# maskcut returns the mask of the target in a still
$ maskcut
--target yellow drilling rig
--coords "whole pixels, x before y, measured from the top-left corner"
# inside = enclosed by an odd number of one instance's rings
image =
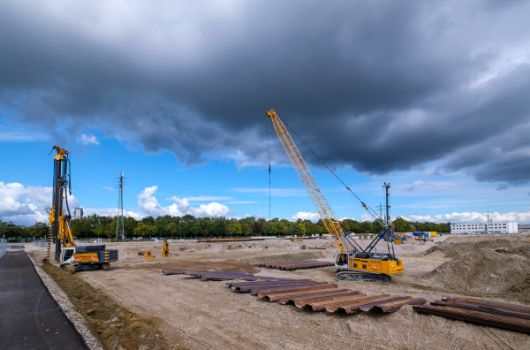
[[[315,207],[328,233],[337,239],[338,252],[335,258],[335,265],[338,271],[337,280],[357,280],[390,282],[392,275],[402,273],[404,269],[404,263],[395,256],[393,243],[396,238],[395,234],[389,222],[388,201],[388,192],[389,184],[385,184],[387,197],[387,212],[383,230],[373,238],[365,249],[351,235],[346,233],[312,174],[308,165],[295,143],[286,125],[273,108],[266,113],[272,122],[275,132]],[[386,241],[386,252],[376,251],[376,245],[382,240]],[[367,204],[362,201],[342,182],[353,195],[359,199],[365,209],[369,210]]]
[[[68,200],[68,195],[71,195],[71,178],[69,152],[63,148],[54,145],[52,151],[55,151],[54,159],[53,184],[53,192],[52,205],[49,214],[49,218],[50,232],[48,240],[48,254],[47,259],[49,260],[52,242],[55,240],[55,260],[59,262],[60,266],[63,268],[73,267],[72,271],[90,270],[110,267],[110,262],[118,259],[118,250],[106,250],[104,245],[94,245],[80,246],[76,244],[73,238],[71,227],[71,215]]]

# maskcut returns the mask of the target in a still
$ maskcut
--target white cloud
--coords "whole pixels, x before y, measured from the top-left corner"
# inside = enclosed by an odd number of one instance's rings
[[[141,211],[148,215],[155,217],[165,215],[175,216],[192,215],[196,217],[222,217],[227,215],[230,211],[227,205],[216,202],[212,202],[205,204],[200,204],[199,207],[191,207],[189,198],[172,197],[173,203],[168,206],[161,206],[158,200],[155,196],[158,186],[152,186],[150,187],[146,187],[138,196],[138,205]]]
[[[228,202],[228,204],[245,205],[260,203],[258,201],[248,200],[235,200],[233,201]]]
[[[26,131],[14,130],[7,129],[0,127],[0,142],[28,142],[43,141],[48,139],[48,136],[42,133],[30,132]]]
[[[117,216],[118,211],[117,208],[83,208],[84,216],[84,217],[89,216],[95,214],[102,216],[106,216],[111,217]],[[124,216],[127,217],[131,217],[138,220],[142,218],[143,217],[140,213],[133,211],[128,210],[124,210]]]
[[[11,221],[17,224],[32,224],[36,222],[47,222],[48,218],[45,208],[50,207],[52,192],[52,187],[39,187],[25,186],[17,182],[9,183],[0,182],[0,219],[6,221]]]
[[[404,216],[405,219],[412,221],[448,222],[486,222],[488,217],[494,222],[500,222],[504,221],[521,223],[526,222],[530,222],[530,211],[526,212],[505,212],[507,213],[493,212],[488,213],[482,212],[457,212],[433,215],[414,215]]]
[[[365,212],[366,213],[361,214],[360,219],[361,222],[368,221],[372,221],[376,219],[371,215]]]
[[[295,214],[295,215],[291,217],[291,220],[296,220],[300,219],[305,220],[309,220],[315,223],[316,222],[321,218],[317,212],[306,212],[300,211]]]
[[[96,136],[91,134],[81,134],[79,140],[81,144],[86,145],[100,145],[100,144]]]

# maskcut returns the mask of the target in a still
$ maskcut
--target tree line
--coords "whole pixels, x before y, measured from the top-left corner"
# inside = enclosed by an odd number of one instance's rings
[[[293,221],[275,218],[270,220],[260,218],[248,217],[239,219],[233,218],[197,218],[190,215],[179,217],[170,216],[146,217],[140,220],[129,217],[124,218],[124,231],[127,239],[159,237],[176,238],[243,236],[269,236],[325,234],[327,232],[321,220],[315,223],[309,220],[301,220]],[[71,226],[74,237],[79,238],[92,238],[96,237],[112,239],[116,237],[116,217],[92,215],[79,219],[72,219]],[[48,231],[48,226],[42,222],[31,226],[21,226],[0,220],[0,236],[9,240],[27,240],[44,238]],[[427,231],[449,232],[449,223],[440,224],[429,222],[410,222],[402,218],[398,218],[392,223],[396,232]],[[382,227],[378,221],[358,221],[350,219],[341,220],[341,225],[347,232],[364,233],[371,233],[378,232]]]

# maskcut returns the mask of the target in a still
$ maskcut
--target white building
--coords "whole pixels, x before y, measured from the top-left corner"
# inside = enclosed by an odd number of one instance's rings
[[[528,223],[524,224],[518,224],[518,232],[521,233],[525,233],[530,232],[530,224]]]
[[[516,222],[512,222],[484,223],[477,223],[452,223],[450,226],[451,234],[509,234],[518,233],[518,225]]]

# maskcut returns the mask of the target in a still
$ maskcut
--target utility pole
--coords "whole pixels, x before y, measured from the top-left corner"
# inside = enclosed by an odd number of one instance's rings
[[[118,186],[119,184],[119,189],[118,210],[118,214],[116,218],[116,239],[117,241],[126,239],[125,238],[124,229],[124,220],[123,197],[124,174],[124,173],[123,170],[120,174],[119,181]]]
[[[83,208],[79,207],[77,207],[76,209],[75,207],[74,214],[74,218],[77,219],[83,219],[84,213],[84,212]]]
[[[390,183],[385,182],[384,184],[385,192],[386,204],[386,208],[385,223],[386,227],[389,227],[390,223],[390,214],[389,195],[389,190],[391,186]]]
[[[488,210],[487,214],[487,218],[485,226],[485,234],[488,234],[489,230],[490,217],[490,213]]]
[[[379,218],[383,219],[382,208],[383,210],[383,205],[381,203],[376,207],[379,211]]]

